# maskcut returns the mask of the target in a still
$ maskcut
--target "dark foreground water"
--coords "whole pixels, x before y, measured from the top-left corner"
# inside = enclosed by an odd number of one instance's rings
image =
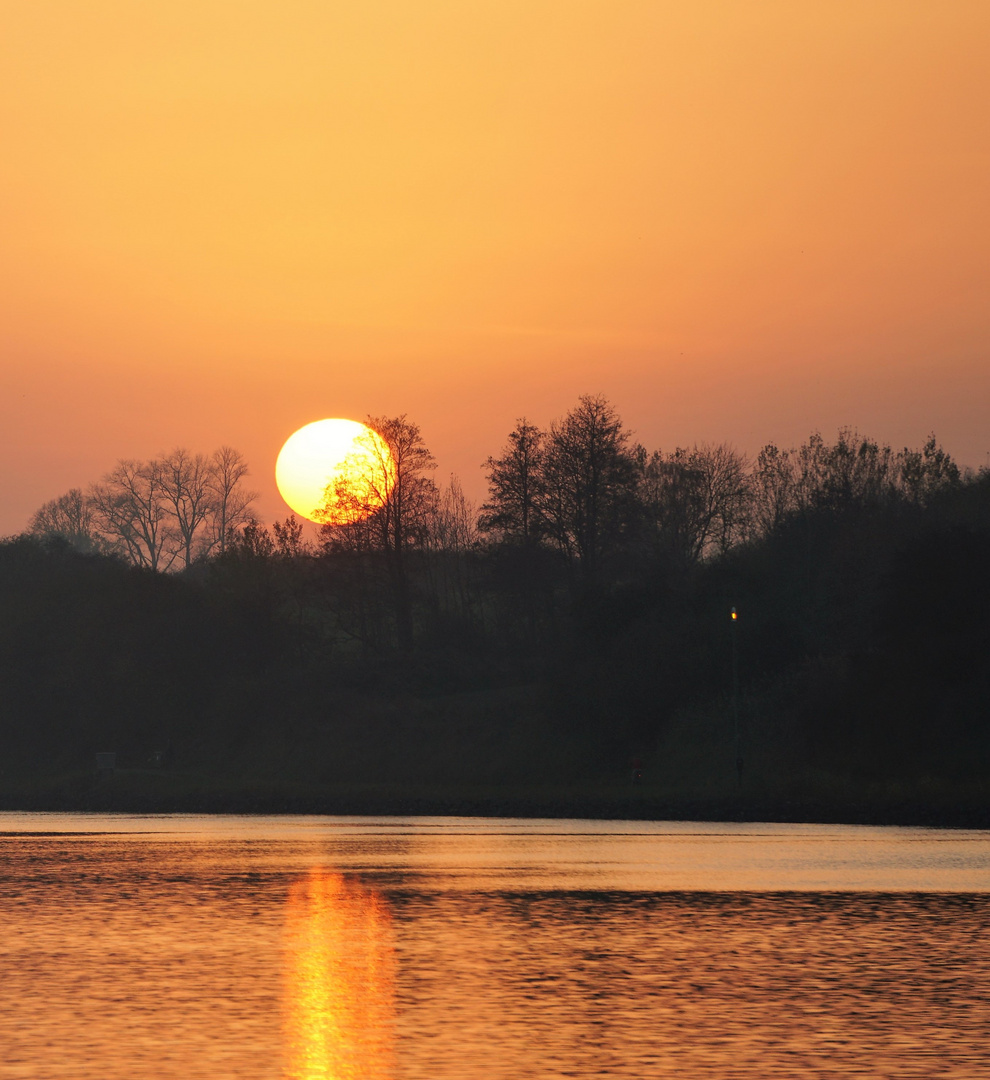
[[[519,1080],[530,1077],[990,1077],[990,833],[812,826],[443,819],[221,818],[0,814],[0,1079],[235,1078]]]

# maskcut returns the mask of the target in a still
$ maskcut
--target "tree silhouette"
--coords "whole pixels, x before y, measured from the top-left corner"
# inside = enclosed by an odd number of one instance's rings
[[[249,522],[252,503],[257,499],[257,493],[244,488],[242,482],[248,474],[248,467],[242,456],[237,450],[225,445],[216,450],[212,456],[208,476],[208,481],[211,497],[208,518],[210,533],[210,550],[222,555],[237,529]]]
[[[389,583],[398,640],[404,650],[413,644],[414,632],[409,562],[410,552],[423,546],[429,534],[430,519],[437,505],[437,488],[430,474],[437,464],[422,438],[419,427],[402,415],[398,417],[369,417],[366,423],[381,439],[368,435],[359,439],[359,449],[345,461],[338,478],[325,494],[324,523],[321,527],[321,541],[326,552],[353,552],[379,556]]]
[[[490,457],[485,461],[490,496],[483,505],[479,523],[479,530],[494,536],[502,543],[517,543],[527,548],[537,543],[545,533],[543,514],[544,479],[543,474],[545,433],[522,417],[508,437],[508,442],[498,458]]]
[[[65,494],[44,504],[32,516],[27,530],[29,534],[40,537],[59,537],[78,550],[85,552],[109,552],[111,548],[98,533],[92,501],[77,487]]]
[[[628,436],[616,411],[603,396],[583,396],[576,407],[561,420],[552,424],[546,440],[541,470],[542,478],[540,498],[542,513],[550,540],[567,557],[585,588],[593,591],[601,585],[604,566],[635,515],[637,463],[628,446]]]
[[[177,548],[177,555],[188,568],[196,556],[210,547],[210,540],[204,533],[203,527],[210,515],[213,505],[210,462],[203,454],[191,454],[183,448],[177,448],[157,461],[163,502],[166,506]]]
[[[248,471],[241,455],[230,447],[222,447],[209,458],[180,448],[150,461],[122,460],[85,494],[78,488],[46,503],[32,516],[28,532],[41,536],[61,536],[80,550],[117,554],[135,565],[161,571],[188,566],[213,552],[222,554],[237,529],[250,521],[251,505],[258,495],[245,489],[242,482]]]
[[[642,505],[658,551],[684,564],[695,563],[708,556],[725,552],[747,534],[752,512],[751,488],[746,458],[726,445],[701,445],[690,449],[678,448],[667,456],[658,451],[642,461],[639,488]]]
[[[172,528],[168,502],[161,465],[158,461],[141,462],[122,459],[100,482],[91,488],[90,496],[99,528],[113,546],[125,554],[129,561],[152,570],[168,570],[178,557],[177,531]]]

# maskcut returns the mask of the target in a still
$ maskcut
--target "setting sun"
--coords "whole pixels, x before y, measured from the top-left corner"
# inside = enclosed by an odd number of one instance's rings
[[[297,513],[311,521],[344,524],[359,520],[381,506],[387,496],[392,472],[392,458],[387,444],[376,431],[364,424],[347,419],[335,418],[313,422],[297,430],[284,444],[277,458],[275,474],[279,491],[286,503]]]

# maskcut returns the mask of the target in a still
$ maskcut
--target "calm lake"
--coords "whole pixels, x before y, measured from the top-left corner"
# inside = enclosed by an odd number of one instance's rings
[[[129,816],[0,813],[0,1078],[308,1080],[592,1078],[990,1077],[990,832],[893,828],[437,818]]]

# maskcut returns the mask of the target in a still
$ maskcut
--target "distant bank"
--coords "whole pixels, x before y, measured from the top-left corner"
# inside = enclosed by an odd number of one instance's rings
[[[100,778],[81,774],[0,780],[0,810],[19,811],[427,816],[469,816],[633,820],[754,821],[977,828],[990,828],[990,801],[976,788],[953,792],[938,788],[926,792],[891,786],[838,791],[777,794],[740,789],[737,793],[667,793],[649,785],[610,786],[594,785],[503,787],[368,785],[298,788],[276,784],[210,783],[205,777],[128,769]]]

